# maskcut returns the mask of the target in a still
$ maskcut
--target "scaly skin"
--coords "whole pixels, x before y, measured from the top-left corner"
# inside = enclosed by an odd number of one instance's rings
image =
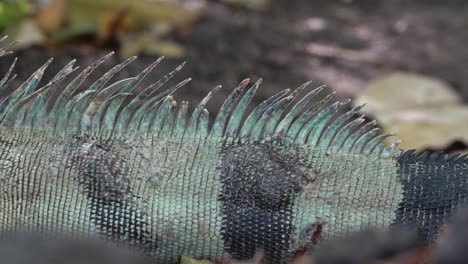
[[[361,106],[339,114],[349,101],[339,102],[326,106],[332,95],[326,96],[316,104],[310,104],[312,98],[322,91],[321,86],[296,100],[309,82],[292,91],[284,90],[261,103],[246,117],[245,110],[259,86],[261,80],[247,88],[249,80],[242,81],[226,99],[211,127],[205,106],[220,87],[214,88],[188,116],[188,103],[177,105],[171,94],[190,80],[186,80],[168,89],[160,89],[183,65],[178,67],[153,85],[145,88],[138,85],[161,60],[157,60],[136,76],[108,84],[110,78],[134,59],[129,59],[113,68],[84,90],[79,87],[97,66],[113,54],[108,54],[84,70],[73,80],[63,81],[75,70],[73,61],[67,65],[44,87],[37,86],[49,61],[20,86],[13,89],[0,102],[0,227],[3,235],[24,230],[50,234],[58,233],[77,238],[95,237],[124,244],[154,257],[156,263],[175,263],[180,255],[213,260],[225,257],[240,259],[251,258],[257,249],[263,249],[268,260],[274,263],[286,263],[296,251],[309,247],[323,239],[332,238],[368,227],[385,228],[403,225],[413,225],[425,239],[432,240],[437,234],[438,227],[449,220],[458,207],[466,205],[468,169],[468,156],[445,156],[439,153],[417,155],[410,152],[395,151],[398,141],[387,147],[380,142],[389,135],[379,135],[374,122],[361,125],[365,119],[355,116]],[[0,82],[0,90],[5,91],[14,79],[8,71]],[[0,48],[0,56],[7,53]]]
[[[403,196],[397,176],[394,158],[364,158],[362,154],[354,154],[339,152],[332,157],[323,150],[304,145],[289,146],[272,143],[223,144],[220,139],[188,137],[182,138],[161,136],[153,138],[139,134],[114,136],[98,133],[91,135],[63,134],[24,128],[0,129],[2,154],[1,187],[1,226],[4,231],[20,230],[24,229],[49,233],[62,232],[79,237],[96,236],[111,240],[125,241],[164,262],[174,263],[181,254],[198,258],[215,259],[231,255],[240,258],[250,257],[258,247],[262,247],[270,258],[283,259],[307,242],[310,227],[321,219],[328,236],[356,230],[366,226],[387,227],[395,220],[395,212]]]

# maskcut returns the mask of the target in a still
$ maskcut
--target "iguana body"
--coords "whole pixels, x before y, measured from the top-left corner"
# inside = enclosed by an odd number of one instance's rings
[[[110,55],[107,55],[62,87],[59,83],[74,70],[71,62],[44,87],[36,87],[49,62],[19,87],[5,94],[0,105],[0,228],[4,234],[23,230],[65,234],[76,237],[98,237],[127,244],[153,256],[160,263],[174,263],[181,254],[197,258],[216,259],[228,256],[241,259],[252,257],[257,249],[263,249],[268,259],[274,262],[285,262],[295,251],[313,244],[318,237],[329,238],[370,226],[380,228],[403,224],[414,225],[429,240],[435,236],[440,225],[448,221],[456,207],[466,204],[468,169],[467,156],[448,156],[438,153],[418,155],[394,150],[397,144],[386,147],[380,142],[386,135],[378,136],[372,122],[362,126],[363,119],[354,117],[360,106],[343,114],[336,114],[348,101],[325,106],[331,95],[313,105],[307,104],[322,88],[315,89],[299,100],[294,100],[307,84],[292,92],[285,90],[266,100],[241,122],[247,105],[255,94],[259,81],[247,90],[248,81],[244,81],[229,95],[210,129],[205,106],[219,87],[208,94],[189,117],[185,101],[178,107],[170,94],[188,81],[167,89],[160,88],[180,67],[150,87],[138,87],[139,83],[160,61],[153,63],[139,75],[108,85],[109,78],[133,59],[113,68],[85,90],[79,88],[84,79]],[[13,78],[10,71],[0,83],[0,90],[4,91]]]

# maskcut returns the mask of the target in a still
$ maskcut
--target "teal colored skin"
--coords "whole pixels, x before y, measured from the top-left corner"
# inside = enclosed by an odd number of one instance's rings
[[[450,213],[438,212],[431,197],[437,197],[447,208],[464,204],[464,192],[448,186],[462,186],[468,173],[466,157],[449,157],[432,155],[426,159],[396,150],[398,142],[386,147],[381,141],[390,135],[378,135],[374,122],[364,123],[363,116],[355,116],[362,106],[344,112],[349,100],[328,105],[333,93],[314,103],[310,103],[324,88],[320,87],[297,99],[310,82],[292,91],[284,90],[267,99],[247,115],[245,111],[259,87],[261,80],[251,85],[248,79],[241,82],[226,99],[211,126],[206,106],[220,87],[215,87],[189,115],[187,102],[177,103],[171,94],[187,83],[189,78],[165,90],[163,85],[182,69],[182,64],[149,87],[140,87],[141,80],[149,75],[161,60],[157,60],[136,76],[110,83],[110,79],[136,58],[131,58],[114,67],[85,89],[81,87],[92,71],[113,54],[108,54],[83,70],[70,80],[69,76],[76,70],[73,60],[61,70],[44,86],[37,87],[50,60],[16,89],[6,89],[16,77],[12,73],[15,63],[0,81],[0,91],[12,91],[0,100],[0,219],[0,228],[5,233],[23,230],[65,234],[74,237],[95,237],[126,244],[154,257],[158,263],[175,263],[180,255],[213,260],[225,257],[250,258],[258,247],[263,249],[270,262],[285,263],[296,251],[309,247],[321,239],[328,239],[368,227],[383,228],[400,224],[414,224],[425,228],[429,219],[438,219],[431,224],[430,234],[435,234],[433,225],[449,221]],[[0,56],[9,53],[0,48]]]
[[[226,146],[223,141],[191,137],[149,137],[145,134],[111,135],[107,133],[65,134],[29,128],[2,128],[0,132],[3,152],[1,172],[2,189],[0,220],[2,230],[19,230],[24,229],[49,233],[61,232],[74,237],[99,237],[111,240],[121,240],[142,250],[163,262],[172,263],[177,261],[178,256],[183,255],[206,259],[217,259],[231,255],[224,246],[222,202],[218,199],[222,194],[222,176],[223,157]],[[283,161],[288,162],[288,156],[301,155],[301,160],[286,177],[301,177],[301,188],[293,193],[294,201],[291,205],[294,218],[290,220],[293,227],[289,243],[291,249],[284,253],[284,258],[308,242],[303,233],[319,221],[323,222],[325,236],[330,237],[370,226],[385,228],[393,222],[398,204],[402,199],[402,193],[395,176],[395,162],[391,159],[363,158],[362,154],[345,154],[341,152],[331,158],[326,154],[328,150],[313,149],[305,145],[290,148]],[[110,230],[101,226],[92,207],[112,203],[115,208],[103,207],[108,213],[107,222],[123,222],[121,215],[130,214],[127,225],[136,225],[128,230]],[[259,178],[268,176],[259,174],[250,176]],[[335,164],[347,164],[338,169]],[[112,210],[119,211],[119,214],[111,214]],[[246,143],[235,145],[241,148]],[[142,233],[141,237],[131,234]]]

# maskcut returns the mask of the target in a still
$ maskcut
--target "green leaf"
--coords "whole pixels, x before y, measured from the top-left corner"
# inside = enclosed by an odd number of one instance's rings
[[[26,16],[29,10],[29,5],[27,0],[4,0],[0,2],[0,30],[4,30],[8,27],[17,23]]]

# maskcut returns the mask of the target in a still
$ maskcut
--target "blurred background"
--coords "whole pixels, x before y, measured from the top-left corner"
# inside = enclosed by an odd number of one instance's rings
[[[138,55],[140,59],[127,66],[114,80],[136,75],[149,64],[162,55],[166,58],[142,85],[148,85],[187,60],[186,65],[173,83],[192,76],[192,81],[175,94],[176,100],[188,99],[193,107],[214,86],[221,84],[224,88],[207,107],[213,117],[225,98],[240,81],[248,77],[252,83],[259,78],[265,79],[253,105],[285,88],[294,88],[311,79],[313,88],[326,83],[329,92],[337,91],[336,100],[354,97],[354,105],[368,103],[363,111],[373,119],[377,119],[385,132],[397,133],[403,141],[401,148],[440,149],[452,152],[466,152],[468,139],[468,51],[465,46],[468,41],[468,3],[464,1],[397,0],[387,1],[365,0],[36,0],[0,0],[0,30],[2,35],[9,35],[9,41],[22,40],[14,46],[15,55],[2,58],[0,73],[4,75],[16,55],[19,59],[16,68],[17,82],[24,80],[51,57],[56,59],[48,69],[43,82],[49,79],[70,60],[76,58],[81,69],[113,49],[117,53],[93,74],[97,78],[114,65],[133,55]]]

